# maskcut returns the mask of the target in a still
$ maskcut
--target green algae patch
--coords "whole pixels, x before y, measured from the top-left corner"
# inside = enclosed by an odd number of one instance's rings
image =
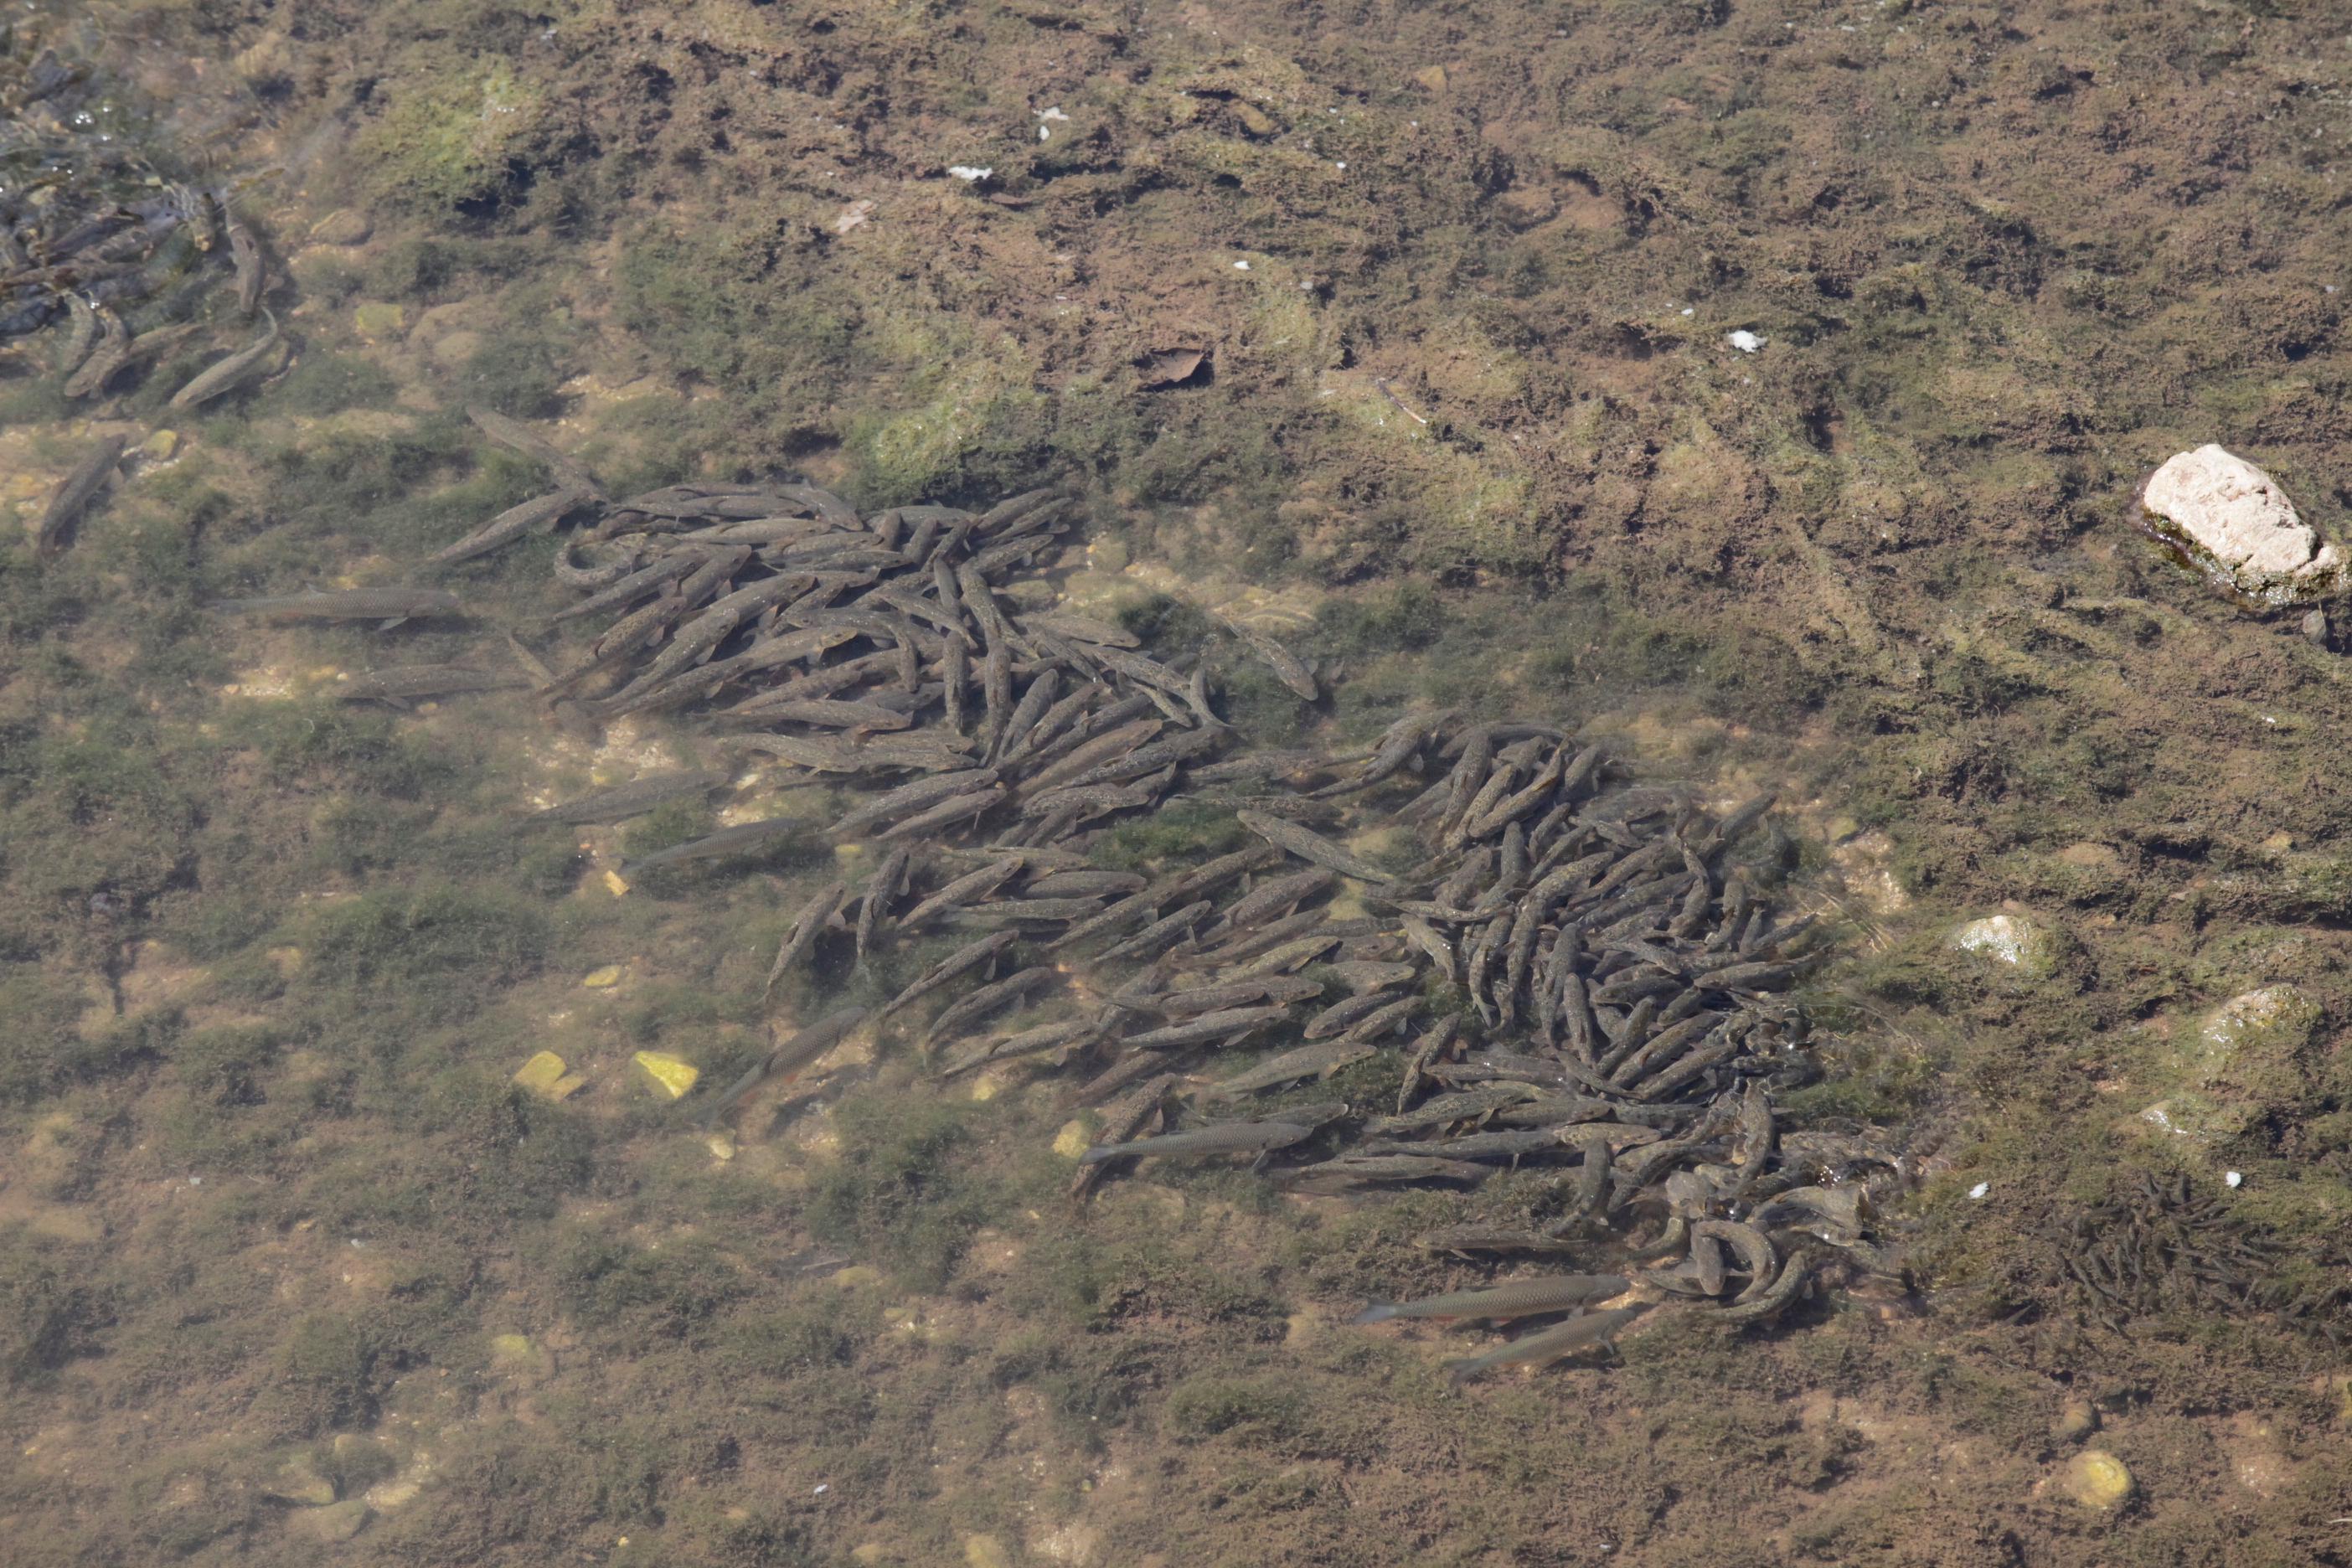
[[[496,59],[478,73],[431,85],[412,80],[404,84],[382,116],[361,132],[354,146],[373,194],[391,204],[426,215],[446,215],[472,205],[496,201],[514,181],[516,166],[528,163],[544,129],[547,104],[541,88],[520,79],[509,63]]]
[[[2221,1143],[2242,1135],[2262,1118],[2293,1111],[2309,1095],[2310,1082],[2302,1057],[2315,1036],[2324,1015],[2317,1001],[2297,985],[2277,984],[2248,992],[2221,1004],[2203,1016],[2169,1075],[2174,1087],[2144,1112],[2144,1120],[2160,1131],[2181,1134],[2203,1144]]]
[[[921,403],[854,426],[847,443],[864,475],[859,492],[874,505],[903,504],[931,496],[962,493],[980,485],[995,449],[1028,450],[1038,444],[1050,416],[1045,397],[1034,389],[1034,371],[1008,343],[981,345],[918,382]]]

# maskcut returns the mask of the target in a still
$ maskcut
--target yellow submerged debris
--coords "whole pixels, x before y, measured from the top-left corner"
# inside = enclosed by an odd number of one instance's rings
[[[654,1086],[672,1100],[683,1097],[698,1081],[699,1068],[669,1052],[638,1051],[633,1060]]]
[[[542,1050],[530,1058],[513,1075],[511,1082],[529,1092],[549,1099],[560,1099],[559,1088],[567,1074],[567,1065],[563,1058],[551,1051]]]
[[[1091,1139],[1084,1121],[1073,1120],[1062,1125],[1052,1145],[1055,1153],[1066,1159],[1076,1160],[1091,1144]]]
[[[625,895],[630,887],[616,871],[608,869],[604,874],[604,883],[615,898]]]
[[[623,971],[620,965],[607,965],[595,970],[584,976],[581,983],[583,987],[593,989],[605,989],[616,985],[622,977]]]

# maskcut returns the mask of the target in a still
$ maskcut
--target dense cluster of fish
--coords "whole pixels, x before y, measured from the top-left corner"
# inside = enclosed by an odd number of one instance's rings
[[[112,109],[95,76],[47,48],[26,56],[11,37],[0,37],[0,344],[45,333],[57,343],[41,368],[68,400],[99,397],[145,366],[165,362],[210,328],[225,298],[240,322],[260,317],[263,327],[176,389],[170,405],[185,410],[213,400],[252,379],[278,348],[278,324],[261,301],[270,279],[264,249],[226,187],[168,179],[141,153],[137,140],[110,131]],[[126,437],[108,435],[57,488],[38,528],[37,547],[46,555],[64,549],[79,519],[102,491],[122,457]]]
[[[862,965],[877,944],[949,937],[951,950],[887,1001],[841,1006],[789,1036],[700,1113],[714,1121],[762,1082],[796,1074],[859,1027],[904,1031],[942,1079],[1031,1058],[1084,1073],[1075,1099],[1100,1110],[1103,1141],[1082,1155],[1075,1192],[1141,1160],[1243,1156],[1289,1191],[1327,1194],[1430,1184],[1469,1189],[1513,1168],[1559,1173],[1524,1223],[1441,1231],[1428,1245],[1458,1255],[1606,1253],[1622,1274],[1553,1276],[1375,1311],[1371,1316],[1491,1319],[1575,1314],[1455,1370],[1543,1362],[1607,1342],[1648,1304],[1674,1296],[1732,1323],[1772,1317],[1806,1294],[1823,1248],[1864,1245],[1866,1184],[1844,1179],[1885,1156],[1855,1141],[1780,1130],[1772,1092],[1811,1074],[1805,1009],[1781,994],[1808,971],[1808,919],[1777,920],[1734,850],[1771,804],[1760,797],[1717,819],[1683,789],[1633,784],[1601,751],[1558,726],[1413,711],[1351,758],[1243,748],[1218,710],[1223,660],[1245,654],[1308,701],[1321,695],[1318,671],[1255,629],[1163,660],[1122,628],[1067,612],[1046,580],[1076,518],[1067,499],[1042,489],[979,510],[925,504],[867,515],[806,484],[687,483],[617,500],[532,432],[478,410],[481,428],[545,464],[556,485],[436,553],[436,569],[573,519],[555,570],[581,596],[552,618],[602,626],[567,669],[513,647],[572,722],[692,709],[725,749],[862,798],[824,831],[872,847],[798,909],[767,973],[771,992],[835,932]],[[1106,868],[1092,852],[1108,830],[1183,800],[1229,809],[1242,846],[1144,874]],[[679,772],[647,776],[548,810],[562,823],[614,822],[726,784],[723,774]],[[395,618],[461,612],[444,590],[401,587],[245,603],[273,613]],[[815,824],[779,814],[639,858],[622,870],[741,853]],[[1371,1105],[1291,1091],[1379,1057],[1402,1069],[1392,1103]],[[408,696],[433,685],[429,671],[393,684]]]

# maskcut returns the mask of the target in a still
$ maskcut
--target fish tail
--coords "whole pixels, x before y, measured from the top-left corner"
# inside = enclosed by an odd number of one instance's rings
[[[1402,1309],[1391,1303],[1374,1301],[1349,1321],[1356,1324],[1367,1324],[1389,1321],[1402,1315]]]
[[[1458,1387],[1484,1370],[1482,1357],[1448,1358],[1440,1363],[1442,1370],[1445,1373],[1449,1384]]]

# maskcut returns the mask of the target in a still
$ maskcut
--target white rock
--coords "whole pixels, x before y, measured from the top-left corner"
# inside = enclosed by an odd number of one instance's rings
[[[947,173],[959,179],[974,184],[992,176],[993,168],[957,165],[949,167]]]
[[[1957,928],[1948,940],[1950,949],[2014,969],[2021,980],[2046,979],[2056,968],[2061,953],[2060,944],[2051,930],[2037,921],[2004,913],[1969,921]]]
[[[2158,519],[2159,531],[2188,552],[2194,561],[2245,595],[2273,605],[2315,596],[2344,584],[2347,563],[2336,546],[2318,538],[2269,474],[2214,443],[2168,458],[2149,479],[2142,496],[2143,506]]]
[[[1971,1200],[1980,1200],[1988,1194],[1990,1190],[1990,1184],[1986,1182],[1980,1182],[1969,1189],[1968,1195]]]
[[[1756,353],[1764,345],[1765,340],[1751,331],[1743,329],[1734,331],[1727,334],[1727,340],[1731,346],[1744,353]]]
[[[2224,1179],[2226,1185],[2233,1189],[2242,1185],[2244,1179],[2242,1173],[2234,1170],[2226,1172]]]

